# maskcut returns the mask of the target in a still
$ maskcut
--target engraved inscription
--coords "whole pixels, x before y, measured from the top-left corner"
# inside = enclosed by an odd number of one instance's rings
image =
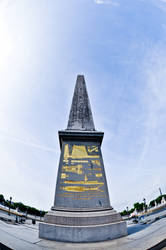
[[[99,147],[95,145],[80,145],[74,144],[74,145],[66,143],[64,146],[63,163],[61,170],[61,180],[59,187],[61,191],[58,195],[64,197],[69,197],[73,199],[92,199],[96,197],[100,197],[103,192],[104,180],[103,181],[102,167],[100,158]],[[104,193],[102,197],[106,197]]]

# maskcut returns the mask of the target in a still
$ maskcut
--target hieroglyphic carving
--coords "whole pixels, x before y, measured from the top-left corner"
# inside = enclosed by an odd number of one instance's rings
[[[96,173],[95,176],[99,178],[100,177],[102,177],[102,173]]]
[[[77,159],[75,160],[71,160],[72,165],[74,163],[88,163],[88,160],[81,160]]]
[[[95,165],[101,166],[100,160],[92,160],[92,162],[91,160],[92,164],[97,164]]]
[[[97,197],[103,192],[102,187],[104,183],[100,178],[102,178],[102,171],[98,146],[94,145],[75,145],[65,144],[64,147],[63,164],[62,169],[60,186],[60,190],[66,191],[64,197],[70,197],[76,199],[88,199],[92,198]],[[59,195],[63,196],[63,192]],[[79,193],[82,195],[74,195]],[[74,176],[78,175],[81,177]]]
[[[96,190],[100,192],[104,192],[101,190],[100,191],[100,186],[93,187],[89,186],[91,187],[77,186],[62,186],[61,189],[66,191],[75,192],[83,192],[88,191],[92,190],[90,191],[95,190],[96,192]]]
[[[67,172],[79,174],[79,175],[83,173],[82,168],[84,167],[81,165],[78,165],[74,166],[62,166],[62,170]]]
[[[87,146],[87,150],[89,153],[94,152],[99,152],[98,147],[99,146]]]
[[[99,168],[88,168],[89,171],[101,171],[103,169]]]
[[[99,158],[99,155],[89,155],[86,150],[86,146],[82,145],[73,145],[72,149],[72,153],[70,155],[69,150],[69,146],[70,145],[66,144],[64,150],[64,160],[68,160],[68,158],[75,159],[91,158]]]
[[[65,173],[61,173],[61,179],[65,179],[70,175],[68,175]]]
[[[75,186],[75,184],[90,185],[101,185],[101,186],[105,184],[102,182],[97,181],[99,180],[88,181],[88,179],[86,175],[85,174],[84,180],[80,181],[76,181],[68,180],[63,182],[66,184],[74,184]],[[101,173],[101,175],[100,178],[102,175]],[[98,177],[97,175],[96,177]]]

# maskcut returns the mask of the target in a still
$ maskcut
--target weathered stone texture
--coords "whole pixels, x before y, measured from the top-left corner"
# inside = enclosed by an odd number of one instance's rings
[[[85,76],[79,75],[78,74],[76,84],[73,97],[72,104],[70,112],[68,124],[67,129],[70,130],[78,130],[91,131],[95,130],[92,114],[89,100],[85,82],[84,77]]]
[[[59,165],[54,203],[52,210],[45,217],[44,223],[40,223],[39,230],[39,237],[52,240],[71,242],[89,242],[102,241],[116,238],[127,235],[126,224],[118,213],[111,207],[109,197],[107,184],[101,150],[101,145],[104,133],[95,131],[90,104],[84,78],[83,76],[78,76],[77,79],[71,108],[67,130],[63,131],[59,131],[59,135],[61,151],[61,155]]]
[[[66,242],[95,242],[108,240],[121,237],[127,235],[126,223],[123,221],[119,222],[109,224],[90,226],[89,227],[85,226],[80,227],[76,226],[62,226],[43,223],[39,223],[39,237],[41,238],[45,238],[51,240],[61,241]]]

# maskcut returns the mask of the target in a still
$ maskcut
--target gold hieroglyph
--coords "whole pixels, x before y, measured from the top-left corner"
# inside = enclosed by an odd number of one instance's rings
[[[61,173],[61,179],[65,179],[70,175],[68,175],[65,173]]]
[[[67,180],[63,182],[66,184],[75,184],[90,185],[97,185],[102,186],[105,184],[102,182],[97,181],[99,180],[95,180],[91,181],[93,180],[88,180],[87,176],[85,174],[84,180],[79,181],[75,181]]]
[[[89,171],[101,171],[103,169],[99,168],[88,168]]]
[[[74,166],[64,166],[63,165],[62,170],[67,172],[74,173],[81,175],[83,173],[82,169],[82,165],[78,165]]]
[[[71,164],[80,163],[85,164],[83,163],[88,163],[88,160],[76,159],[72,160],[71,159]],[[69,163],[69,160],[66,158],[62,161],[67,164]]]
[[[71,163],[88,163],[88,160],[81,160],[77,159],[75,160],[71,160]]]
[[[86,147],[83,145],[73,145],[72,149],[72,153],[70,155],[69,152],[69,146],[70,145],[66,144],[64,150],[64,160],[68,160],[68,158],[75,159],[90,158],[99,158],[99,155],[88,155],[87,150],[86,152]]]
[[[91,152],[89,153],[94,152],[98,152],[99,151],[97,146],[88,146],[87,148],[88,152]]]
[[[102,177],[102,173],[96,173],[95,176],[99,178],[100,177]]]
[[[104,191],[100,190],[100,186],[92,187],[78,186],[62,186],[61,189],[65,191],[72,192],[78,192],[93,191],[97,191],[102,192]]]
[[[62,171],[68,173],[75,173],[81,175],[83,174],[85,169],[84,167],[89,167],[93,164],[99,166],[101,166],[101,163],[99,159],[100,155],[98,154],[99,150],[97,146],[74,145],[73,145],[70,152],[69,148],[70,149],[68,144],[67,143],[64,147],[64,157],[63,162],[65,163],[62,167]],[[80,178],[83,180],[77,180],[66,179],[67,175],[64,174],[66,173],[62,173],[61,178],[64,179],[63,184],[67,184],[61,186],[60,189],[69,192],[74,193],[84,192],[88,191],[95,193],[103,192],[104,191],[100,189],[104,184],[104,182],[102,182],[96,179],[97,180],[88,180],[89,176],[87,177],[88,174],[85,174],[83,178]],[[97,167],[99,168],[93,168],[93,170],[97,170],[101,170],[101,167]],[[102,176],[102,174],[94,175],[97,177]],[[92,170],[92,169],[87,168],[89,169],[87,170]],[[79,164],[77,165],[74,164]]]
[[[92,164],[97,164],[95,165],[101,166],[101,164],[99,160],[92,160]]]
[[[85,193],[81,194],[77,194],[75,197],[79,198],[80,197],[87,197],[88,196],[93,198],[94,197],[105,197],[105,194],[101,194],[97,192],[90,192],[92,191]],[[74,193],[73,195],[73,192],[69,192],[71,193],[67,192],[66,193],[64,192],[59,194],[58,195],[58,196],[67,197],[73,197]]]

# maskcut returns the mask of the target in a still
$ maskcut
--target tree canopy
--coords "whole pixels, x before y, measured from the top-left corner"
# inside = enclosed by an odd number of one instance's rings
[[[2,205],[9,207],[13,209],[18,209],[18,211],[28,214],[34,215],[35,216],[39,216],[43,217],[44,216],[46,212],[42,210],[39,210],[33,207],[29,206],[26,205],[21,202],[12,202],[8,200],[5,200],[4,196],[1,193],[0,195],[0,204],[4,204]]]

